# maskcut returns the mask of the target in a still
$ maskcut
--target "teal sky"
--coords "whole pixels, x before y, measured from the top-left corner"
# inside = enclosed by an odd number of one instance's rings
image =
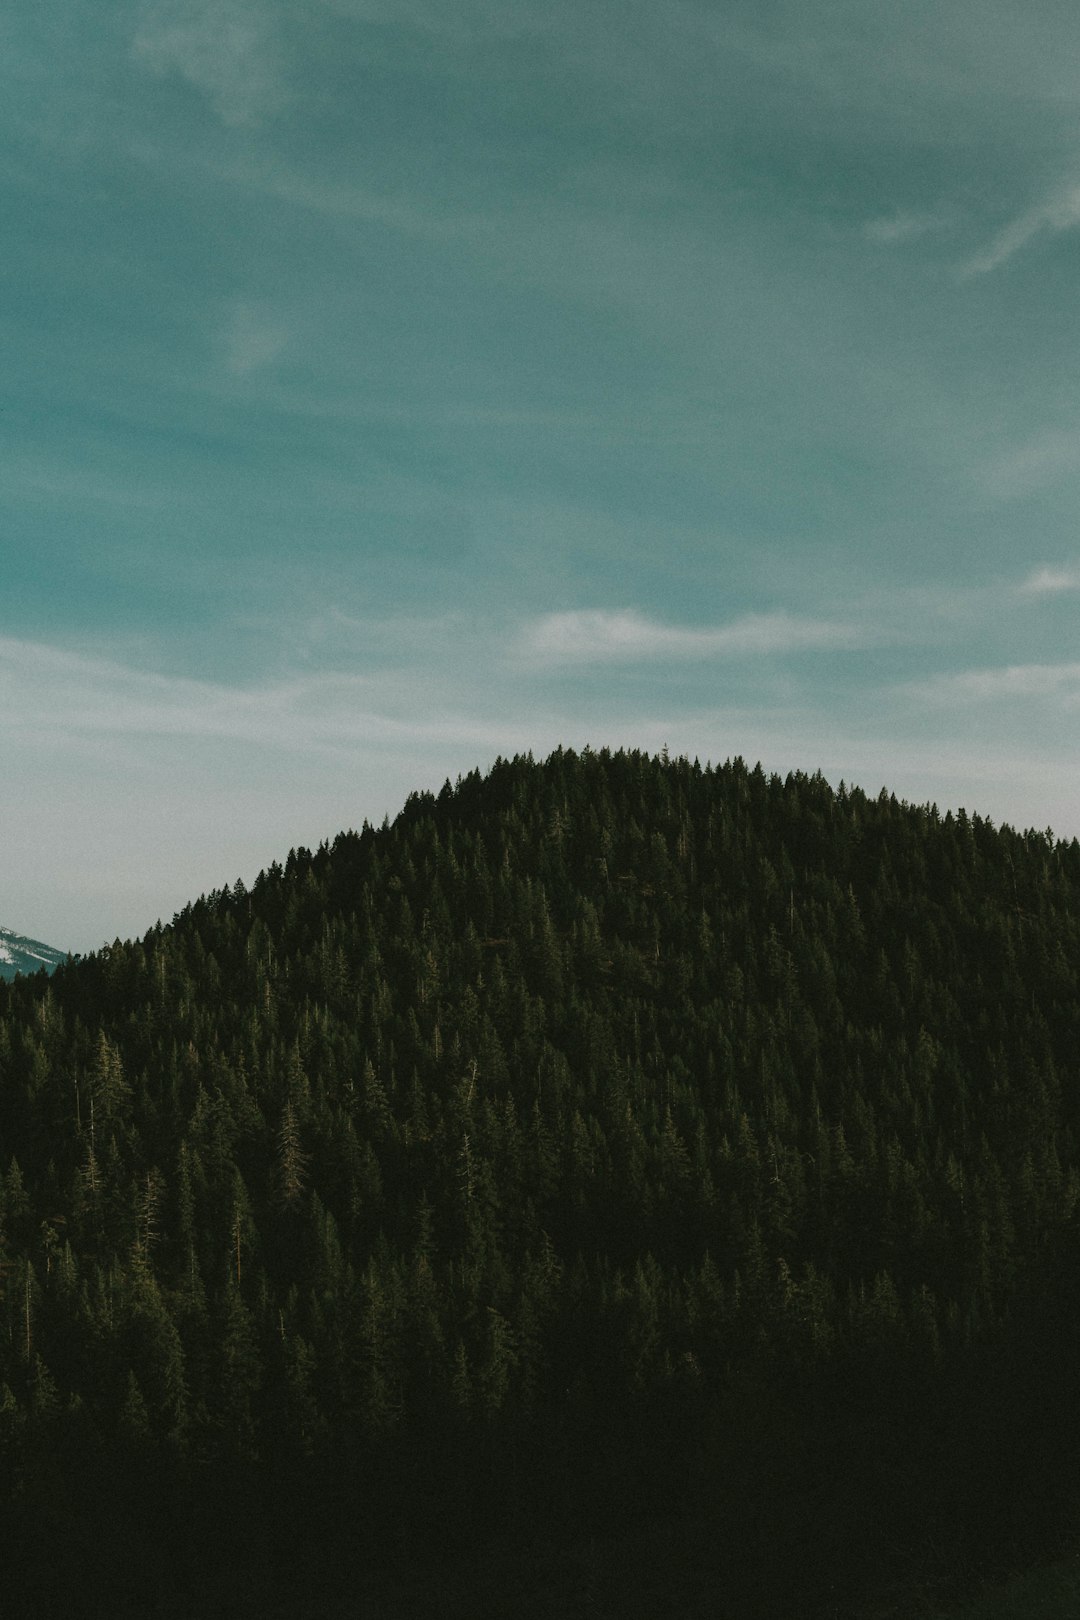
[[[0,22],[0,803],[6,851],[0,922],[76,951],[143,930],[199,893],[400,806],[406,794],[519,750],[618,743],[809,771],[1072,836],[1080,833],[1080,365],[1080,13],[1072,3],[838,0],[453,0],[9,0]]]

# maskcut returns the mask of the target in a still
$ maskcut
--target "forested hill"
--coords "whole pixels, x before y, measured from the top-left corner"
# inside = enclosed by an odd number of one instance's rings
[[[352,1590],[488,1547],[617,1545],[581,1614],[855,1615],[874,1590],[1023,1558],[1066,1528],[1080,1438],[1076,1335],[1080,1328],[1080,846],[792,776],[627,753],[559,752],[541,764],[521,757],[409,801],[394,824],[350,834],[192,904],[169,926],[0,990],[0,1528],[24,1549],[27,1614],[104,1592],[104,1612],[148,1613],[173,1590],[197,1613],[199,1580],[343,1581]],[[578,1613],[534,1580],[514,1613]]]

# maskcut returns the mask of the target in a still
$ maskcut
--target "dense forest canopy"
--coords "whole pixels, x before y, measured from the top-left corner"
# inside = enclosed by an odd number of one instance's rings
[[[526,1536],[670,1532],[734,1614],[854,1614],[876,1581],[905,1578],[936,1546],[942,1577],[1063,1532],[1077,1488],[1077,1211],[1080,1195],[1080,846],[795,775],[623,753],[559,751],[541,764],[521,757],[410,799],[394,823],[350,833],[191,904],[168,926],[0,990],[0,1501],[27,1552],[26,1587],[38,1600],[102,1582],[114,1611],[159,1600],[157,1561],[181,1589],[194,1570],[279,1564],[283,1580],[316,1545],[338,1572],[413,1566]],[[154,1549],[132,1576],[131,1545]]]

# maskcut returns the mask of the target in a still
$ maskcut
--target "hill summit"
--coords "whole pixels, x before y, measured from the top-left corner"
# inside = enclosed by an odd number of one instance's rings
[[[1032,833],[750,766],[562,749],[544,762],[520,757],[409,800],[393,824],[351,832],[190,904],[169,926],[0,989],[0,1322],[0,1495],[36,1613],[93,1576],[117,1612],[149,1612],[178,1581],[198,1613],[199,1581],[245,1581],[255,1607],[272,1587],[308,1600],[324,1580],[397,1591],[381,1612],[566,1614],[586,1577],[596,1614],[732,1614],[856,1615],[880,1588],[1022,1558],[1064,1529],[1079,1482],[1080,846]],[[440,1570],[474,1553],[455,1609]]]

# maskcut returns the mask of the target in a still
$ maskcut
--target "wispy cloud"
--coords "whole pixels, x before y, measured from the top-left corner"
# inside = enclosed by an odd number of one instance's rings
[[[861,640],[851,626],[829,620],[805,619],[782,613],[747,615],[726,625],[697,628],[670,625],[651,620],[633,609],[619,610],[579,610],[545,615],[527,627],[519,643],[519,651],[528,659],[545,664],[634,662],[644,660],[692,660],[852,647]]]
[[[385,27],[392,26],[440,36],[463,36],[468,39],[489,34],[510,36],[527,35],[556,29],[561,6],[518,0],[513,5],[497,0],[459,0],[451,7],[438,0],[321,0],[327,9],[363,22]]]
[[[322,672],[236,685],[162,674],[28,640],[0,636],[0,731],[84,740],[98,736],[230,741],[262,744],[277,752],[348,748],[363,744],[460,740],[478,748],[503,739],[503,731],[489,731],[484,720],[455,713],[449,693],[440,704],[436,683],[421,676],[411,682],[395,675]]]
[[[244,375],[274,360],[288,343],[288,330],[265,306],[241,300],[233,306],[226,323],[224,338],[227,369],[235,375]]]
[[[222,181],[318,215],[386,227],[408,235],[449,242],[468,233],[493,229],[483,218],[449,208],[438,196],[385,194],[363,184],[346,183],[282,166],[279,162],[270,163],[250,153],[215,167],[212,173]],[[155,150],[152,161],[161,162],[161,154]]]
[[[1019,591],[1026,595],[1053,595],[1080,589],[1080,567],[1043,566],[1034,570],[1019,586]]]
[[[965,277],[990,273],[1008,261],[1034,237],[1046,230],[1055,236],[1080,225],[1080,184],[1072,183],[1059,187],[1004,226],[981,253],[974,256],[961,270]]]
[[[1080,473],[1080,427],[1065,428],[1055,426],[1043,430],[1024,442],[1006,448],[978,466],[979,479],[994,497],[1004,500],[1022,499]]]
[[[952,704],[956,702],[976,703],[1006,701],[1013,699],[1060,699],[1072,707],[1080,702],[1080,661],[1052,664],[1020,664],[1001,667],[943,673],[922,681],[910,683],[906,689],[935,703]]]
[[[879,245],[890,246],[916,240],[934,231],[944,228],[946,222],[940,214],[907,212],[897,212],[890,215],[873,218],[864,224],[863,233],[869,240]]]
[[[176,74],[208,97],[222,121],[231,126],[255,126],[284,101],[284,93],[265,14],[243,0],[172,0],[145,6],[132,47],[134,58],[160,77]]]

